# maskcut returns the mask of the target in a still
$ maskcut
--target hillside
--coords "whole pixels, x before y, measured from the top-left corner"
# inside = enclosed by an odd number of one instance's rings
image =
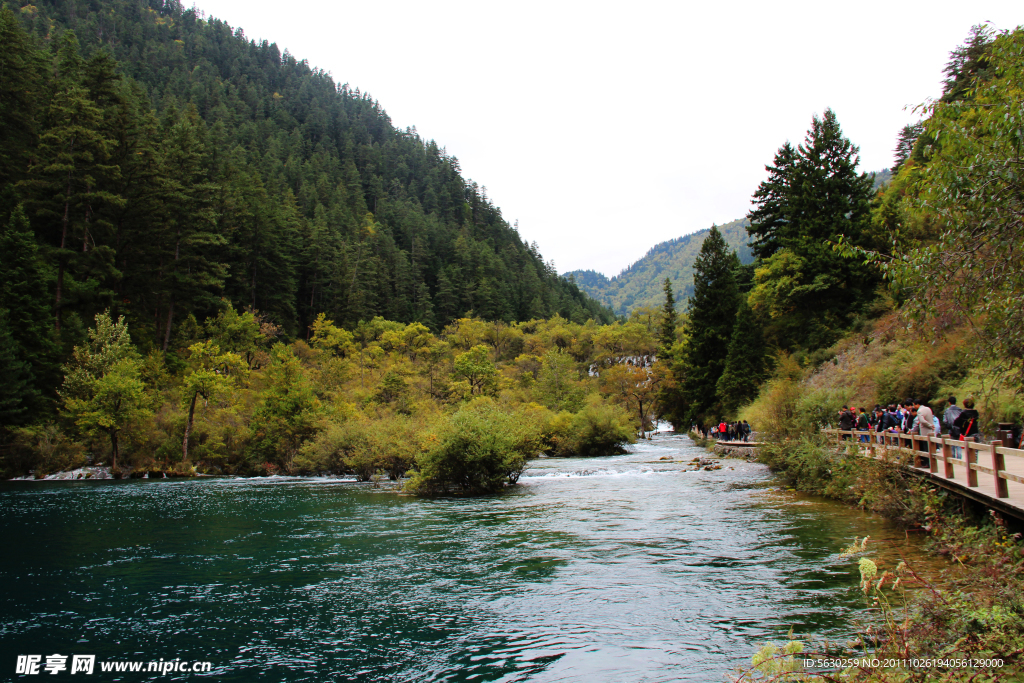
[[[592,270],[578,270],[566,273],[564,277],[571,278],[581,290],[613,310],[616,315],[627,315],[636,308],[646,306],[659,306],[663,301],[663,281],[666,276],[671,278],[679,309],[685,309],[687,299],[693,291],[692,266],[710,229],[706,229],[654,245],[645,256],[610,279],[603,274]],[[753,257],[748,246],[749,237],[746,230],[750,220],[743,218],[718,226],[729,246],[736,251],[742,264],[753,263]],[[890,168],[869,174],[873,179],[873,190],[877,190],[892,179]]]
[[[512,321],[559,314],[572,320],[610,320],[612,315],[552,270],[534,245],[527,245],[480,188],[462,177],[458,160],[411,129],[395,129],[381,104],[271,43],[250,41],[241,29],[170,0],[110,0],[103,2],[40,0],[34,4],[3,2],[0,66],[0,227],[14,219],[34,237],[41,306],[67,348],[101,310],[125,315],[142,348],[172,346],[184,321],[215,315],[225,303],[257,309],[288,336],[305,337],[318,312],[348,327],[380,315],[399,322],[421,322],[435,330],[469,311],[485,319]]]
[[[651,248],[645,256],[612,278],[591,270],[579,270],[564,274],[573,279],[580,289],[610,308],[618,315],[627,315],[636,308],[644,306],[660,306],[664,300],[663,283],[665,276],[671,279],[680,308],[685,308],[687,299],[693,291],[693,264],[710,229],[700,231],[658,244]],[[729,246],[736,250],[742,263],[749,264],[753,259],[747,243],[748,237],[746,228],[749,223],[745,218],[723,224],[719,229]]]

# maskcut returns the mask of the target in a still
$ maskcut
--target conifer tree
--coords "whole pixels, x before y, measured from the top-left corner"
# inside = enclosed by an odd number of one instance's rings
[[[22,424],[31,417],[29,410],[32,396],[35,391],[33,374],[30,365],[21,357],[20,350],[11,333],[10,316],[6,309],[0,308],[0,375],[4,379],[0,384],[0,444],[4,440],[4,429]]]
[[[201,123],[194,108],[190,108],[168,128],[165,138],[165,171],[167,195],[166,227],[162,235],[164,252],[161,256],[163,277],[161,284],[166,308],[166,317],[163,329],[162,349],[167,352],[172,336],[175,316],[182,317],[195,310],[211,310],[210,293],[219,293],[228,271],[227,267],[213,258],[217,248],[226,243],[226,239],[215,231],[216,221],[213,206],[213,195],[218,188],[207,179],[206,147]]]
[[[859,150],[843,134],[834,112],[827,108],[822,117],[815,116],[804,142],[795,150],[787,143],[777,153],[767,181],[762,182],[754,196],[749,232],[755,239],[753,250],[760,260],[755,275],[755,299],[765,301],[784,291],[787,300],[780,303],[772,302],[769,307],[777,311],[787,311],[776,322],[776,327],[788,332],[775,335],[775,344],[784,347],[815,348],[830,344],[873,296],[878,280],[877,274],[853,259],[846,258],[831,247],[840,240],[855,246],[863,246],[870,215],[871,177],[856,172]],[[774,274],[781,274],[787,280],[779,282]]]
[[[720,402],[726,415],[734,415],[737,409],[755,398],[766,373],[766,351],[762,329],[759,321],[746,301],[741,298],[739,304],[736,320],[729,343],[724,372],[717,382],[717,390]]]
[[[19,205],[14,210],[0,237],[0,298],[6,311],[4,317],[9,330],[9,351],[17,361],[25,364],[25,372],[30,384],[18,392],[25,406],[40,410],[43,406],[43,394],[56,383],[56,349],[51,338],[47,297],[50,281],[45,274],[24,208]]]
[[[677,313],[675,309],[675,301],[673,293],[672,284],[670,278],[666,277],[664,281],[663,288],[665,295],[665,299],[660,330],[660,345],[664,353],[668,352],[676,342]]]
[[[964,44],[953,51],[944,70],[946,77],[943,83],[943,94],[940,101],[949,102],[968,98],[970,90],[975,86],[975,81],[984,80],[991,76],[992,70],[990,50],[994,38],[992,29],[983,23],[972,27],[970,34]]]
[[[117,171],[107,163],[112,142],[104,135],[101,113],[82,84],[83,61],[79,53],[79,44],[73,32],[67,30],[62,37],[54,63],[54,90],[46,115],[47,126],[41,135],[37,158],[25,183],[31,203],[40,224],[36,231],[47,235],[57,267],[54,306],[56,332],[60,332],[62,313],[67,304],[65,278],[70,269],[72,276],[88,267],[89,257],[84,256],[95,241],[90,229],[95,213],[105,203],[116,200],[103,190],[103,182]],[[90,273],[82,273],[87,279]]]
[[[899,135],[896,149],[894,153],[894,162],[891,171],[894,177],[897,174],[904,163],[911,157],[914,152],[917,141],[923,131],[923,123],[919,122],[904,126]]]
[[[756,207],[747,216],[750,222],[748,233],[752,236],[751,249],[756,258],[766,258],[771,256],[781,247],[779,233],[784,230],[789,219],[788,198],[792,189],[794,168],[798,158],[797,150],[787,141],[776,153],[772,165],[765,167],[769,174],[769,178],[761,183],[753,196],[752,203]]]
[[[40,123],[38,115],[42,99],[40,90],[43,83],[44,63],[40,53],[32,44],[31,40],[12,11],[4,6],[0,11],[0,103],[0,185],[22,180],[28,164],[28,156]]]
[[[681,414],[686,416],[684,422],[720,417],[722,412],[717,393],[717,383],[724,370],[729,343],[733,331],[739,299],[734,272],[739,260],[734,252],[729,252],[726,242],[716,227],[712,227],[702,246],[694,265],[694,293],[689,302],[688,336],[682,353],[686,376],[682,380],[681,399],[684,405]]]

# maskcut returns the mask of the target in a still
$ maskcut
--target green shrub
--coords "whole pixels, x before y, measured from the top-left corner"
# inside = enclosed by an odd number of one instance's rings
[[[636,441],[636,431],[628,415],[619,406],[596,401],[588,404],[575,414],[564,411],[554,416],[548,424],[549,441],[550,445],[547,452],[559,456],[596,456],[617,454],[625,452],[624,445]]]
[[[374,421],[357,416],[338,422],[333,421],[312,440],[306,443],[292,463],[294,471],[307,474],[331,473],[335,474],[352,473],[361,481],[368,481],[376,474],[385,472],[391,480],[397,480],[414,466],[416,455],[421,451],[420,442],[421,425],[412,419],[398,415],[384,415]]]
[[[819,435],[811,435],[781,443],[766,444],[758,449],[758,459],[780,474],[795,488],[801,491],[836,499],[885,516],[903,526],[917,526],[923,523],[928,508],[939,504],[928,491],[927,485],[897,465],[906,461],[907,455],[882,451],[883,459],[875,460],[858,455],[859,444],[850,440],[843,449],[837,449],[834,442],[828,443]]]
[[[810,434],[816,433],[823,427],[831,426],[838,427],[838,415],[842,407],[850,404],[850,391],[846,389],[805,389],[796,402],[795,422],[800,432]]]
[[[765,384],[754,402],[740,411],[740,417],[747,420],[767,440],[780,441],[795,437],[801,432],[802,424],[798,414],[797,403],[801,395],[801,390],[797,381],[789,378],[776,378]]]
[[[498,491],[507,485],[516,483],[526,465],[527,459],[537,454],[541,447],[541,425],[536,412],[527,409],[505,410],[488,399],[479,399],[464,406],[448,419],[443,420],[428,440],[428,447],[416,460],[416,470],[412,479],[406,486],[407,490],[427,494],[458,492],[481,493]]]
[[[308,376],[291,350],[282,344],[276,344],[271,353],[271,363],[266,372],[266,382],[250,421],[251,439],[247,456],[250,465],[258,467],[266,461],[288,471],[292,466],[292,460],[304,443],[315,435],[320,426],[319,415],[321,408]]]
[[[57,472],[72,470],[87,464],[84,446],[70,440],[60,427],[52,423],[27,426],[14,430],[13,438],[3,457],[3,476],[7,478],[25,474],[34,469],[37,477]]]

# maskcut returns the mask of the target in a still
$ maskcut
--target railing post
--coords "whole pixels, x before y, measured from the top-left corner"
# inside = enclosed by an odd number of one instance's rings
[[[871,458],[876,458],[876,450],[875,445],[876,441],[875,437],[875,433],[869,431],[868,442],[868,451]]]
[[[992,468],[994,471],[994,479],[996,494],[997,498],[1007,498],[1009,497],[1007,480],[1000,477],[1000,472],[1005,471],[1005,459],[1003,453],[999,451],[1002,441],[990,443],[992,463]]]
[[[938,464],[936,458],[936,453],[935,444],[933,440],[934,437],[929,436],[926,437],[929,457],[929,471],[934,474],[938,473]]]
[[[942,438],[942,454],[944,465],[944,476],[948,479],[955,479],[955,472],[952,460],[952,448],[947,438]]]
[[[972,464],[977,464],[978,459],[977,450],[970,446],[975,442],[964,439],[963,443],[965,451],[965,463],[967,467],[968,487],[978,487],[978,474],[977,470],[972,468]]]

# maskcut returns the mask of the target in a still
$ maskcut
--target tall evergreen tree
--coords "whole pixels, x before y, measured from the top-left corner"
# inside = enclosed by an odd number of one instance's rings
[[[17,344],[13,338],[8,311],[0,307],[0,376],[3,380],[0,384],[0,444],[5,438],[5,432],[7,428],[19,425],[27,421],[31,416],[29,409],[35,392],[34,379],[30,365],[22,358]]]
[[[776,153],[773,164],[765,167],[769,174],[769,178],[761,183],[753,195],[752,204],[756,207],[747,215],[750,222],[748,232],[752,238],[751,249],[755,258],[768,258],[781,248],[780,237],[790,220],[789,196],[792,192],[794,169],[799,157],[796,149],[787,141]]]
[[[741,297],[731,338],[729,342],[724,371],[717,383],[717,391],[719,400],[726,415],[734,415],[737,409],[755,398],[766,375],[767,361],[766,349],[761,324],[746,301]]]
[[[983,23],[972,27],[970,34],[964,44],[953,51],[944,70],[945,76],[941,101],[950,102],[967,98],[976,81],[986,79],[992,75],[989,50],[994,38],[992,29]]]
[[[207,177],[206,149],[201,122],[194,109],[190,109],[170,125],[165,138],[165,172],[167,193],[166,224],[162,236],[162,281],[159,285],[164,296],[166,315],[163,330],[162,349],[167,351],[172,335],[175,317],[184,318],[195,310],[210,311],[214,306],[210,296],[220,293],[228,268],[213,257],[219,247],[227,242],[224,237],[216,232],[216,218],[213,208],[214,194],[218,188]]]
[[[666,277],[663,286],[663,290],[665,293],[665,301],[663,307],[659,339],[661,348],[664,352],[668,352],[676,342],[676,328],[678,325],[678,320],[672,286],[670,278]]]
[[[770,310],[776,320],[774,342],[781,347],[817,347],[830,344],[873,297],[878,280],[877,272],[836,252],[831,246],[840,240],[863,247],[869,221],[872,180],[866,173],[856,173],[859,150],[844,136],[834,112],[827,108],[822,117],[815,116],[804,142],[794,152],[787,142],[778,152],[768,180],[762,182],[754,196],[750,233],[756,239],[754,250],[759,259],[751,301]]]
[[[63,33],[54,63],[54,91],[45,115],[47,125],[41,136],[37,155],[25,184],[30,205],[35,209],[34,226],[38,223],[37,231],[46,235],[57,270],[54,301],[55,329],[59,334],[63,309],[86,292],[80,291],[98,283],[90,271],[97,254],[89,254],[97,245],[92,225],[95,221],[95,213],[108,203],[117,201],[104,189],[104,183],[118,171],[107,162],[112,142],[104,135],[102,114],[82,84],[84,63],[79,53],[79,44],[73,31]],[[82,282],[74,297],[68,297],[69,289],[65,280],[69,272],[73,282],[77,274]],[[107,248],[98,255],[107,256]]]
[[[894,153],[894,163],[891,170],[894,176],[898,173],[903,164],[912,156],[918,139],[923,131],[923,123],[919,122],[904,126],[899,135],[896,149]]]
[[[29,152],[34,144],[40,121],[38,116],[42,101],[41,87],[44,83],[44,60],[12,11],[5,6],[0,11],[0,93],[0,185],[21,180],[27,168]]]
[[[27,388],[18,392],[25,406],[37,410],[44,408],[43,396],[57,381],[56,347],[53,343],[49,319],[48,292],[50,281],[46,274],[26,215],[19,204],[12,213],[0,237],[0,301],[6,310],[5,314],[10,336],[10,352],[17,361],[25,363],[26,376],[30,383]]]
[[[718,229],[713,227],[703,242],[700,253],[694,264],[694,293],[689,302],[688,336],[683,351],[686,375],[683,379],[681,397],[684,404],[682,414],[687,415],[684,422],[720,418],[724,412],[717,395],[717,384],[724,371],[729,344],[734,327],[739,298],[734,271],[739,262],[734,252],[730,252],[724,239]]]

